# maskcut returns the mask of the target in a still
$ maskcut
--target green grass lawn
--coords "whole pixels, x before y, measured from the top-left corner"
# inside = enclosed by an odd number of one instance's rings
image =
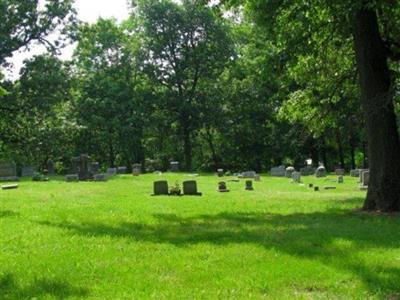
[[[68,183],[55,179],[50,182],[21,181],[18,190],[0,191],[0,299],[184,299],[388,299],[400,299],[400,218],[396,216],[382,216],[359,213],[354,209],[361,207],[365,192],[358,191],[356,178],[345,177],[345,183],[340,185],[326,179],[304,178],[305,186],[291,184],[289,179],[262,177],[262,182],[254,182],[255,191],[244,191],[244,179],[239,183],[228,182],[229,193],[216,193],[218,177],[210,175],[196,177],[202,197],[152,197],[152,181],[167,178],[170,184],[190,178],[181,173],[165,175],[118,176],[105,183],[84,182]],[[315,192],[307,187],[310,181],[320,186],[337,185],[337,190]]]

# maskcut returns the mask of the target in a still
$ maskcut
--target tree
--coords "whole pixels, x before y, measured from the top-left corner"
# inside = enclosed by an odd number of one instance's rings
[[[162,1],[153,0],[140,2],[138,13],[139,23],[138,31],[142,32],[143,42],[141,61],[145,72],[149,75],[152,80],[167,89],[168,97],[167,109],[176,119],[183,142],[185,165],[187,170],[192,169],[193,136],[198,129],[201,104],[202,99],[199,95],[199,88],[205,80],[212,82],[222,71],[232,54],[231,41],[228,34],[229,30],[222,20],[211,8],[193,1],[185,0],[180,5],[168,0]]]
[[[393,96],[394,78],[389,69],[388,60],[396,61],[400,57],[398,42],[400,18],[400,5],[398,1],[351,1],[347,0],[339,1],[327,1],[323,0],[307,1],[279,1],[251,0],[246,1],[234,0],[228,2],[235,4],[245,3],[248,12],[254,16],[258,23],[264,27],[273,41],[282,47],[295,60],[303,53],[312,52],[320,46],[321,37],[328,42],[335,42],[329,37],[338,33],[342,38],[339,44],[336,40],[336,48],[347,47],[347,43],[353,43],[355,51],[355,58],[360,81],[361,101],[365,117],[369,149],[370,175],[370,183],[364,209],[369,210],[396,211],[400,210],[400,178],[394,174],[400,167],[400,148],[398,132],[393,104]]]
[[[3,140],[6,144],[8,149],[3,149],[3,152],[12,153],[12,157],[19,162],[45,164],[49,158],[56,158],[68,156],[72,139],[71,137],[75,128],[72,117],[68,114],[71,97],[71,77],[68,65],[52,55],[40,55],[24,61],[24,65],[21,70],[19,80],[13,83],[7,83],[8,94],[3,99],[9,111],[3,117],[3,126],[0,126],[0,136],[4,136]]]
[[[39,0],[32,1],[20,0],[1,0],[0,3],[0,65],[4,64],[6,58],[11,56],[14,51],[27,46],[33,41],[37,41],[45,45],[49,48],[53,50],[59,45],[59,40],[55,43],[49,41],[46,37],[55,29],[59,29],[61,33],[66,34],[66,25],[76,23],[74,12],[72,6],[74,0],[54,0],[46,1],[44,9],[40,9]]]
[[[94,154],[103,162],[106,158],[109,165],[114,166],[119,158],[118,163],[144,162],[143,135],[144,125],[146,120],[144,103],[146,87],[142,76],[136,70],[133,62],[134,54],[130,52],[134,46],[122,26],[118,26],[114,20],[99,19],[97,23],[83,26],[79,29],[78,38],[78,45],[74,55],[76,64],[78,68],[75,109],[79,123],[82,128],[78,150]]]

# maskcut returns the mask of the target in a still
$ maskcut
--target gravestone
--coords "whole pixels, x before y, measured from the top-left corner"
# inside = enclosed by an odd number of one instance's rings
[[[327,174],[325,167],[323,166],[319,166],[316,171],[315,176],[319,178],[321,177],[325,177],[327,176],[326,172]]]
[[[323,188],[326,190],[334,190],[337,188],[333,186],[327,186]]]
[[[218,192],[229,192],[229,189],[228,191],[227,186],[225,182],[222,181],[218,183]]]
[[[292,175],[292,177],[291,177],[293,181],[293,182],[298,183],[302,182],[301,181],[301,173],[299,172],[293,172]]]
[[[112,176],[117,174],[117,168],[108,168],[107,171],[107,175],[108,175]]]
[[[79,173],[78,171],[79,180],[89,180],[93,179],[93,175],[90,171],[89,168],[90,160],[90,156],[86,154],[81,154],[79,158]]]
[[[249,190],[254,190],[253,185],[253,181],[251,180],[246,180],[245,185],[245,190],[251,191]]]
[[[300,171],[301,175],[304,176],[309,176],[315,174],[316,170],[314,167],[310,166],[307,166],[300,169]]]
[[[351,170],[350,171],[350,176],[353,177],[359,177],[359,170],[357,169],[353,169]]]
[[[368,169],[360,169],[359,172],[359,183],[361,183],[363,182],[362,179],[363,181],[362,177],[363,179],[363,174],[364,172],[368,172],[370,170]]]
[[[317,186],[315,186],[314,189],[314,191],[319,191],[319,187]]]
[[[71,163],[69,171],[70,174],[78,174],[80,170],[80,157],[74,157],[71,159]]]
[[[271,168],[270,173],[271,171],[271,176],[280,177],[284,177],[286,172],[286,170],[285,166],[277,166],[279,167],[275,167]]]
[[[46,170],[47,168],[47,174],[52,175],[56,174],[55,173],[55,169],[54,162],[52,160],[48,160],[47,163]]]
[[[97,181],[104,182],[108,180],[108,178],[106,174],[95,174],[94,177],[94,181]]]
[[[345,174],[345,170],[343,169],[335,169],[335,174],[338,176],[344,176]]]
[[[168,182],[164,180],[160,181],[155,181],[153,184],[153,192],[154,190],[153,196],[162,195],[169,195]]]
[[[175,161],[171,161],[170,164],[171,172],[179,172],[179,162]]]
[[[197,191],[197,182],[193,180],[189,180],[191,181],[184,181],[183,184],[183,193],[184,195],[201,196],[202,194]]]
[[[126,174],[127,172],[127,167],[125,166],[120,166],[122,167],[118,167],[117,170],[117,174]]]
[[[21,176],[24,177],[33,177],[36,172],[36,168],[32,166],[24,166],[22,169]]]
[[[136,163],[132,165],[132,175],[135,176],[139,176],[141,173],[142,165],[140,163]]]
[[[260,175],[256,174],[254,178],[255,181],[257,182],[261,181]]]
[[[217,173],[218,177],[223,177],[224,175],[224,170],[220,168],[221,169],[217,169]]]
[[[285,177],[289,178],[293,178],[292,177],[293,172],[295,172],[295,168],[290,166],[288,168],[287,166],[285,173]]]
[[[99,173],[100,165],[98,162],[92,162],[90,163],[90,167],[89,169],[92,174],[97,174]]]
[[[11,162],[3,161],[5,162],[0,162],[0,181],[17,181],[18,179],[17,175],[16,164],[15,163],[10,161]]]
[[[344,179],[343,175],[339,175],[338,178],[338,183],[344,183]]]
[[[75,182],[79,181],[79,175],[77,174],[69,174],[65,176],[66,183],[67,182]]]
[[[362,174],[362,179],[360,188],[363,189],[368,189],[369,181],[369,176],[370,178],[369,173],[370,175],[369,171],[363,171]]]
[[[257,174],[255,171],[245,171],[247,172],[242,172],[241,174],[241,178],[250,178],[254,179]]]
[[[7,185],[3,185],[1,186],[2,190],[6,190],[17,189],[19,187],[18,184],[11,184]]]

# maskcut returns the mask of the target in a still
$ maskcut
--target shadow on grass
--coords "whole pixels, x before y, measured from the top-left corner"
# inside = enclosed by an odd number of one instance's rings
[[[345,210],[333,209],[323,212],[285,214],[257,213],[224,213],[213,215],[200,215],[192,217],[183,217],[173,214],[159,214],[154,216],[159,222],[155,224],[123,223],[114,226],[100,223],[60,223],[42,222],[41,224],[69,230],[74,233],[86,236],[103,236],[119,238],[128,238],[134,241],[141,241],[159,243],[168,243],[181,247],[185,247],[203,243],[218,245],[241,244],[252,244],[300,258],[316,260],[333,268],[350,272],[362,280],[366,287],[372,292],[387,295],[400,295],[400,269],[393,267],[397,264],[388,260],[388,264],[382,264],[382,260],[366,261],[364,254],[371,250],[397,250],[400,246],[400,218],[384,216],[372,216]],[[390,254],[387,260],[394,259]]]
[[[16,217],[19,216],[19,213],[13,211],[7,210],[0,210],[0,218],[12,217]]]
[[[67,283],[59,281],[51,280],[38,280],[31,284],[26,286],[22,286],[17,283],[14,278],[15,277],[11,274],[8,273],[0,277],[0,299],[40,299],[51,296],[57,299],[66,299],[70,297],[86,297],[89,293],[87,289],[74,287]]]

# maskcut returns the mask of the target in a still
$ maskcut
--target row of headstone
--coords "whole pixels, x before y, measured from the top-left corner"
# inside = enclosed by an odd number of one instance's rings
[[[229,192],[229,188],[228,190],[226,182],[222,181],[218,183],[218,187],[217,191],[220,192]],[[246,180],[245,183],[245,190],[249,191],[253,191],[254,189],[253,185],[253,181],[251,180]]]
[[[360,169],[354,169],[350,171],[350,176],[352,177],[356,177],[361,178],[360,175],[361,177],[361,172],[366,171],[368,171],[368,169],[364,169],[358,168]]]
[[[165,179],[160,181],[155,181],[153,185],[154,196],[163,195],[170,195],[169,186],[168,188],[168,183]],[[184,195],[195,196],[200,196],[203,194],[197,191],[197,182],[193,180],[189,180],[191,181],[184,181],[183,184],[183,193]]]

